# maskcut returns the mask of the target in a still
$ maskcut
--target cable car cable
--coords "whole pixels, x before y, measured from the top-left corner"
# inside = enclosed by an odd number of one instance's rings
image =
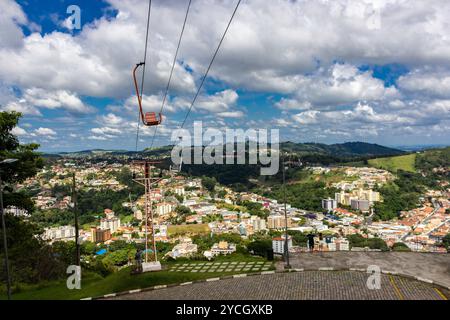
[[[191,103],[187,113],[182,123],[180,128],[183,128],[187,120],[196,101],[198,97],[206,79],[212,66],[217,55],[224,40],[230,26],[239,7],[242,0],[238,0],[237,4],[230,19],[221,39],[208,67],[204,76],[203,77],[199,87]]]
[[[151,12],[152,0],[149,0],[148,13],[147,18],[146,37],[144,55],[143,65],[143,69],[141,83],[141,88],[140,97],[137,97],[142,100],[144,88],[145,76],[146,65],[148,46],[148,40],[149,32],[150,20]],[[137,126],[136,141],[136,153],[138,150],[138,145],[140,126],[140,117],[138,116]]]
[[[189,13],[192,1],[193,0],[189,0],[182,28],[178,42],[177,47],[173,61],[168,81],[165,91],[160,111],[160,114],[162,114],[164,109],[167,97],[170,87],[174,70],[179,51],[184,33]],[[156,125],[155,129],[151,144],[150,149],[153,147],[158,128]]]

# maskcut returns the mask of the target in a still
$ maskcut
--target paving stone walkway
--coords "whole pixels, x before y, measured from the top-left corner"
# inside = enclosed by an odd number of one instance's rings
[[[268,271],[272,267],[273,263],[269,262],[207,262],[203,263],[193,263],[179,264],[172,266],[169,270],[169,272],[201,273],[222,273],[226,272],[241,273],[251,273],[255,272]]]
[[[197,283],[180,287],[175,287],[126,295],[113,298],[117,299],[140,300],[265,300],[384,300],[444,300],[450,295],[447,290],[425,283],[399,276],[381,274],[381,290],[370,290],[367,286],[368,274],[362,272],[346,271],[306,271],[304,272],[281,273],[229,279],[211,282]]]

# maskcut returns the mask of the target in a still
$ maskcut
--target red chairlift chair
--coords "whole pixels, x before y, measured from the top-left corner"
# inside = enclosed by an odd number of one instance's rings
[[[139,109],[140,114],[142,122],[145,126],[150,126],[148,127],[160,125],[162,121],[162,115],[163,114],[159,113],[159,119],[157,116],[155,112],[147,112],[144,114],[142,106],[142,101],[141,96],[139,92],[138,84],[136,76],[136,72],[139,67],[144,65],[144,63],[138,63],[133,70],[133,75],[136,93],[138,101]]]

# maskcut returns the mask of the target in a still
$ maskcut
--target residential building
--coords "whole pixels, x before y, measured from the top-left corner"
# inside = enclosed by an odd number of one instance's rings
[[[329,198],[327,199],[323,199],[322,202],[322,207],[323,209],[328,211],[332,211],[337,208],[337,201],[334,199]]]
[[[73,226],[63,226],[59,227],[49,228],[45,229],[43,236],[42,236],[44,240],[47,240],[51,242],[62,241],[74,241],[75,239],[75,227]]]
[[[198,249],[198,248],[197,244],[192,244],[192,239],[188,238],[182,240],[179,244],[175,245],[174,248],[166,255],[175,259],[176,259],[180,257],[189,257],[197,253]]]
[[[158,203],[156,206],[156,213],[161,216],[171,213],[175,208],[175,204],[168,202],[164,202],[162,203]]]
[[[92,242],[97,243],[102,243],[107,241],[111,239],[111,231],[108,229],[104,230],[93,227],[92,229],[91,227],[91,236]]]
[[[267,230],[266,223],[265,219],[263,219],[257,216],[251,216],[250,221],[251,224],[253,228],[253,231],[254,233],[262,231]]]
[[[121,227],[121,223],[120,218],[116,217],[114,212],[113,211],[109,209],[105,209],[105,213],[106,217],[100,220],[100,228],[101,230],[105,230],[109,229],[111,233],[115,233]]]
[[[226,241],[221,241],[221,242],[214,244],[210,251],[211,252],[213,256],[220,255],[227,255],[235,252],[236,250],[236,245],[231,243],[229,243]]]
[[[351,206],[353,210],[358,210],[362,212],[368,212],[370,209],[370,204],[369,200],[362,200],[352,199],[351,202]]]
[[[272,240],[272,247],[275,254],[284,254],[285,250],[286,238],[284,234],[283,236],[274,238]],[[290,236],[288,236],[288,249],[289,251],[292,247],[292,237]]]
[[[274,215],[268,217],[267,224],[269,229],[278,229],[276,230],[285,229],[286,227],[286,221],[285,216],[281,215]],[[289,216],[287,220],[287,226],[288,228],[292,227],[292,220]]]

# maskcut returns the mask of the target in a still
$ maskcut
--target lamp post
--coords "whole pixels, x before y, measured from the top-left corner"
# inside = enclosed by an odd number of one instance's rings
[[[7,292],[8,300],[11,300],[11,280],[9,266],[8,254],[7,241],[6,230],[5,215],[3,205],[3,184],[2,179],[0,174],[0,208],[2,224],[3,236],[3,240],[5,256],[5,265],[7,281]],[[0,162],[0,166],[2,165],[6,165],[11,164],[19,160],[16,159],[6,159]]]
[[[288,227],[287,206],[286,187],[285,174],[286,168],[285,163],[285,159],[283,156],[282,166],[283,164],[283,172],[282,170],[283,176],[283,189],[284,205],[285,225],[285,243],[284,248],[286,264],[285,268],[289,269],[291,268],[289,258],[289,250],[288,246],[289,242],[288,237]]]

